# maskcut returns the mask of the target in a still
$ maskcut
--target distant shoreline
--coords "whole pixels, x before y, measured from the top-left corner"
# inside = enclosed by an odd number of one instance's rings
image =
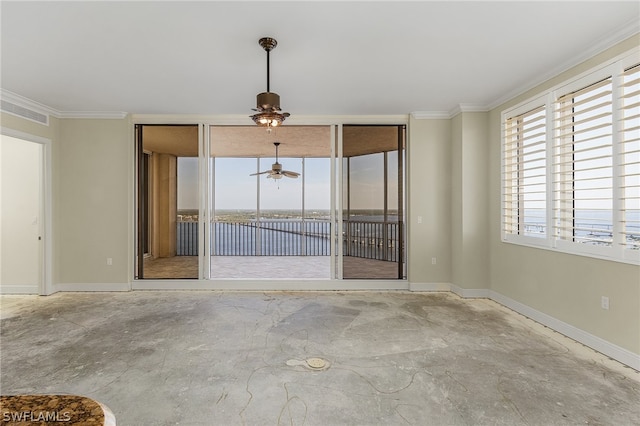
[[[304,218],[299,210],[277,210],[260,210],[260,219],[269,221],[288,220],[299,220],[303,219],[316,220],[330,220],[330,210],[311,210],[305,211]],[[219,222],[239,222],[254,221],[258,219],[256,210],[230,209],[216,210],[214,221]],[[382,210],[351,210],[351,218],[364,218],[371,221],[383,221],[384,214]],[[199,212],[194,209],[184,209],[178,211],[177,218],[178,222],[197,222],[199,219]],[[392,221],[397,220],[397,211],[393,210],[388,212],[388,218]]]

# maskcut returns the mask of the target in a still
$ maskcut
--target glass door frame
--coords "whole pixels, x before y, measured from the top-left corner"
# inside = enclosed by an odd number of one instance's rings
[[[132,280],[133,282],[140,281],[166,280],[175,281],[200,281],[205,279],[203,261],[200,255],[202,248],[202,205],[203,189],[203,181],[202,177],[203,169],[202,165],[203,149],[203,130],[206,125],[202,123],[184,122],[184,123],[160,120],[159,122],[143,120],[133,122],[134,138],[133,136],[134,154],[133,181],[134,181],[133,202],[134,209],[133,228],[134,241]],[[150,238],[148,229],[149,221],[149,207],[141,208],[141,195],[148,197],[148,192],[149,187],[139,175],[143,171],[147,174],[152,167],[145,167],[145,157],[148,152],[143,148],[143,130],[145,126],[198,126],[198,195],[199,203],[198,210],[199,214],[198,227],[199,252],[198,259],[198,278],[144,278],[145,239]]]
[[[397,127],[397,146],[398,189],[397,212],[398,222],[397,233],[399,240],[397,257],[398,261],[397,278],[383,278],[383,280],[396,280],[400,281],[408,279],[408,267],[407,263],[408,257],[406,251],[408,235],[406,226],[407,220],[406,216],[408,201],[406,156],[408,143],[408,124],[403,122],[387,123],[352,123],[346,122],[338,125],[337,131],[337,149],[338,153],[335,160],[337,164],[337,185],[331,199],[337,202],[336,234],[341,233],[344,225],[344,213],[345,209],[344,202],[345,191],[344,182],[345,171],[344,164],[344,127]],[[351,281],[376,279],[380,278],[344,278],[344,246],[341,234],[337,252],[338,259],[337,264],[337,279]],[[392,151],[385,151],[384,156],[384,175],[383,200],[385,216],[389,200],[388,195],[387,154]],[[351,175],[347,174],[347,180]],[[350,196],[349,191],[346,195]]]

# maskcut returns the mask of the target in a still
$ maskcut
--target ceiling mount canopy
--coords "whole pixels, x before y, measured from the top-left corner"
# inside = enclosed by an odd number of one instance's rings
[[[257,94],[257,101],[256,106],[253,110],[259,113],[250,116],[257,125],[269,128],[281,125],[286,118],[291,115],[286,112],[281,112],[280,105],[280,96],[276,93],[270,91],[270,51],[274,49],[277,45],[277,41],[270,37],[264,37],[259,40],[259,44],[267,52],[267,91]]]

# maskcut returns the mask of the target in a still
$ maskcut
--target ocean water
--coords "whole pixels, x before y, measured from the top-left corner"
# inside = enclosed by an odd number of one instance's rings
[[[575,217],[573,225],[575,238],[580,241],[593,244],[610,244],[613,240],[613,230],[614,216],[612,211],[608,210],[576,210]],[[527,209],[525,212],[525,235],[545,237],[546,232],[545,219],[543,210]],[[625,211],[624,224],[627,235],[627,242],[631,243],[637,247],[640,243],[640,211],[635,210],[626,212]]]

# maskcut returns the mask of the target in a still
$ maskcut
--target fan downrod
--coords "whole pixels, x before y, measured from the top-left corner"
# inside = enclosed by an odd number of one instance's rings
[[[276,163],[278,163],[278,148],[280,144],[280,142],[273,142],[273,143],[276,148]]]

